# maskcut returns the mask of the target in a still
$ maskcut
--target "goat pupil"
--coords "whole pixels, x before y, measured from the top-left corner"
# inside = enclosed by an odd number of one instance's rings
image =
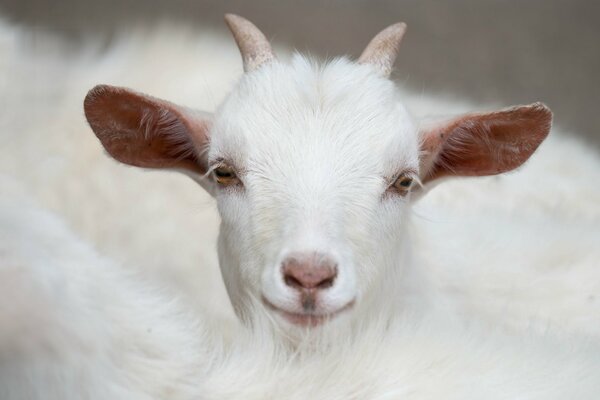
[[[398,178],[395,184],[395,186],[403,189],[407,189],[411,186],[412,182],[412,179],[407,177],[402,177]]]
[[[223,178],[229,178],[233,176],[232,172],[226,170],[216,169],[215,172],[218,177]]]

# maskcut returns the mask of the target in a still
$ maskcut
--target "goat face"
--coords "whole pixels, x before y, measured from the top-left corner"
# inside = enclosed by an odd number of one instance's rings
[[[419,169],[417,130],[398,100],[391,81],[375,74],[370,68],[341,59],[320,67],[297,55],[290,65],[274,63],[246,75],[215,116],[208,156],[208,167],[217,183],[215,192],[222,220],[220,244],[220,262],[234,304],[248,304],[243,296],[254,295],[286,320],[302,324],[315,324],[342,311],[349,310],[378,280],[387,278],[379,267],[395,257],[412,179],[416,178]]]
[[[320,66],[297,55],[289,65],[276,61],[264,36],[249,22],[238,17],[227,17],[243,55],[246,74],[213,116],[121,88],[99,86],[91,90],[83,104],[88,122],[109,153],[120,162],[147,168],[169,168],[186,172],[216,197],[222,220],[219,242],[220,264],[228,291],[238,313],[244,316],[255,298],[284,325],[292,329],[318,325],[340,315],[352,316],[357,309],[399,297],[397,286],[408,249],[404,235],[412,182],[428,183],[438,178],[453,175],[469,176],[498,174],[512,169],[524,163],[548,134],[552,115],[544,105],[536,104],[488,113],[467,114],[417,130],[388,77],[405,26],[395,24],[374,37],[357,64],[342,58]]]

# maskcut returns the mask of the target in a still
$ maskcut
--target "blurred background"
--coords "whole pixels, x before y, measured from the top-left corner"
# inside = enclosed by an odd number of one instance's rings
[[[151,24],[166,20],[197,27],[210,27],[225,32],[222,16],[226,12],[238,13],[255,22],[273,42],[324,56],[343,54],[358,55],[373,35],[387,25],[401,20],[408,23],[409,29],[398,61],[395,77],[413,90],[458,95],[477,102],[489,102],[505,105],[543,101],[555,111],[555,123],[583,137],[591,144],[600,150],[600,113],[598,109],[600,82],[600,0],[456,0],[448,1],[418,0],[305,0],[301,1],[271,0],[100,0],[0,0],[0,13],[11,21],[28,26],[43,34],[48,31],[62,36],[77,46],[86,35],[95,34],[103,36],[108,44],[118,30],[132,25]]]

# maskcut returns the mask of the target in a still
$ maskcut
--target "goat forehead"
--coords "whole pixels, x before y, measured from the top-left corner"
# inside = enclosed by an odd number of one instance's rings
[[[297,55],[291,64],[275,63],[244,77],[236,89],[222,107],[216,121],[211,152],[224,154],[256,169],[279,167],[277,171],[285,172],[289,169],[333,170],[346,172],[363,170],[381,174],[386,167],[384,162],[414,164],[417,156],[416,134],[408,115],[396,98],[396,92],[391,82],[378,76],[367,67],[354,64],[342,58],[323,65],[319,65]]]

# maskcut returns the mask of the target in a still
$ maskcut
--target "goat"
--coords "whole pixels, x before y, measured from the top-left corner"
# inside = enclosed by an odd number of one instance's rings
[[[388,304],[379,304],[350,329],[324,332],[316,343],[311,341],[291,350],[278,340],[277,332],[261,329],[271,323],[271,311],[260,303],[245,306],[259,322],[249,327],[217,327],[214,333],[207,318],[196,324],[192,315],[170,295],[144,285],[111,261],[100,257],[53,216],[6,191],[12,184],[0,178],[0,286],[6,299],[0,308],[0,397],[4,399],[155,398],[402,398],[407,399],[456,398],[502,398],[524,396],[534,399],[595,398],[598,392],[598,350],[582,343],[577,334],[559,340],[533,334],[503,335],[493,327],[460,327],[427,312],[422,320],[406,312],[389,321]],[[129,254],[138,251],[137,242],[154,243],[153,248],[142,247],[144,267],[156,262],[156,246],[174,249],[169,267],[175,267],[187,245],[210,248],[202,231],[191,239],[182,226],[198,217],[185,210],[171,209],[177,229],[151,227],[142,231],[130,208],[153,216],[183,193],[187,202],[194,198],[164,177],[152,177],[111,166],[89,144],[85,135],[67,134],[80,129],[72,120],[71,93],[48,104],[47,98],[26,97],[27,89],[40,96],[41,87],[12,85],[16,89],[7,113],[0,115],[5,138],[0,170],[27,184],[27,192],[58,212],[86,236],[113,254],[116,242]],[[535,212],[548,219],[539,208],[557,207],[565,219],[552,222],[564,231],[571,229],[562,222],[577,219],[582,230],[597,219],[596,192],[587,183],[598,166],[598,158],[577,143],[556,139],[525,171],[502,180],[460,181],[444,183],[456,192],[449,196],[443,185],[422,199],[417,207],[451,212],[467,226],[485,229],[502,222],[508,227],[493,234],[516,234],[513,220],[503,220],[512,212],[511,203],[517,202],[524,227],[536,222]],[[586,299],[596,286],[588,259],[594,261],[594,229],[588,234],[564,243],[560,236],[552,243],[576,245],[573,255],[584,267],[569,272],[581,294],[571,293],[564,278],[551,283],[552,295],[541,299],[551,305],[542,316],[557,316],[578,328],[596,329],[588,303],[564,302],[565,294]],[[486,293],[490,283],[481,280],[492,271],[500,289],[507,280],[495,269],[470,269],[436,251],[416,252],[410,266],[438,266],[430,272],[452,290],[462,287],[471,303],[482,307],[473,315],[482,316],[490,305],[480,299],[507,299],[507,293]],[[455,224],[421,220],[419,225],[429,225],[424,239],[443,239],[433,250],[446,243],[469,249],[469,257],[479,254],[472,243],[456,243]],[[70,88],[82,84],[81,71],[88,75],[96,63],[50,63],[42,59],[38,64],[29,59],[22,67],[46,68],[57,64],[69,71]],[[111,221],[108,232],[98,228],[104,222],[88,216],[114,214],[116,205],[124,202],[122,220]],[[587,174],[572,174],[567,167],[544,176],[554,165],[558,153]],[[446,111],[463,106],[427,100],[427,108]],[[528,265],[523,260],[516,265],[498,262],[508,275]],[[546,277],[539,259],[527,276]],[[536,284],[521,278],[520,299]],[[549,193],[570,200],[565,208],[554,205]],[[217,283],[202,269],[202,278],[208,282],[203,289],[211,289]],[[399,288],[407,280],[402,276],[393,296],[410,297]],[[563,172],[571,179],[547,190]],[[41,129],[34,122],[40,117],[52,121]],[[309,72],[318,73],[319,67],[302,60]],[[521,302],[525,320],[531,317],[530,310]],[[548,228],[539,230],[544,241],[548,240]],[[289,323],[275,318],[275,324],[288,327]],[[524,246],[533,246],[531,238],[525,236]],[[414,243],[420,243],[420,232],[414,232]],[[459,282],[467,275],[480,280]],[[422,282],[413,289],[424,290],[427,282]],[[484,216],[480,225],[469,220]],[[424,255],[434,259],[420,265]],[[149,194],[140,200],[141,187]],[[63,83],[56,78],[49,87]],[[320,329],[330,325],[318,320]],[[476,192],[477,208],[471,205]],[[162,232],[162,240],[156,241],[157,232]],[[581,316],[587,323],[576,325]],[[138,227],[128,231],[127,223]],[[563,268],[557,278],[566,276]],[[579,195],[585,186],[587,195]]]
[[[405,30],[405,24],[393,24],[374,37],[356,63],[343,58],[319,65],[297,54],[289,65],[277,61],[266,38],[252,23],[236,15],[225,17],[243,57],[245,74],[214,114],[193,110],[123,88],[101,85],[90,90],[83,105],[90,126],[109,154],[117,160],[137,167],[174,169],[190,176],[216,198],[222,220],[218,246],[221,271],[234,308],[242,319],[252,318],[247,306],[259,300],[279,323],[281,329],[293,336],[311,326],[315,332],[329,325],[337,326],[363,319],[383,304],[395,303],[393,309],[444,302],[425,298],[430,291],[421,273],[410,237],[410,204],[433,185],[452,176],[491,176],[512,170],[525,163],[550,132],[552,113],[541,103],[489,112],[470,113],[440,121],[416,122],[403,105],[395,87],[388,78]]]
[[[13,176],[25,185],[29,194],[41,205],[60,215],[78,234],[92,243],[102,253],[133,269],[142,269],[144,276],[191,303],[204,316],[207,312],[228,320],[234,317],[221,277],[215,251],[218,222],[212,197],[188,184],[185,176],[157,170],[151,174],[141,169],[121,167],[104,155],[94,136],[83,134],[85,121],[80,112],[82,95],[96,82],[105,81],[143,89],[212,111],[234,84],[241,71],[238,54],[225,38],[210,31],[190,32],[178,27],[160,26],[124,34],[100,56],[93,41],[86,41],[86,52],[75,52],[61,40],[48,34],[29,42],[29,31],[0,22],[2,62],[0,76],[9,77],[0,83],[4,113],[0,114],[0,134],[3,139],[0,172]],[[530,329],[532,324],[596,336],[600,335],[598,293],[600,289],[597,269],[600,210],[600,188],[590,183],[600,180],[598,153],[556,126],[533,158],[516,173],[466,179],[449,179],[411,205],[409,222],[414,260],[404,272],[421,275],[412,279],[414,289],[398,287],[396,295],[413,304],[424,304],[421,298],[410,301],[414,294],[433,293],[432,303],[449,305],[469,319],[484,318],[498,325]],[[397,93],[419,122],[432,115],[459,115],[482,107],[458,99],[412,93],[399,86]],[[289,58],[284,48],[277,49],[282,62]],[[399,283],[409,284],[408,274]],[[177,70],[176,76],[164,71]]]

